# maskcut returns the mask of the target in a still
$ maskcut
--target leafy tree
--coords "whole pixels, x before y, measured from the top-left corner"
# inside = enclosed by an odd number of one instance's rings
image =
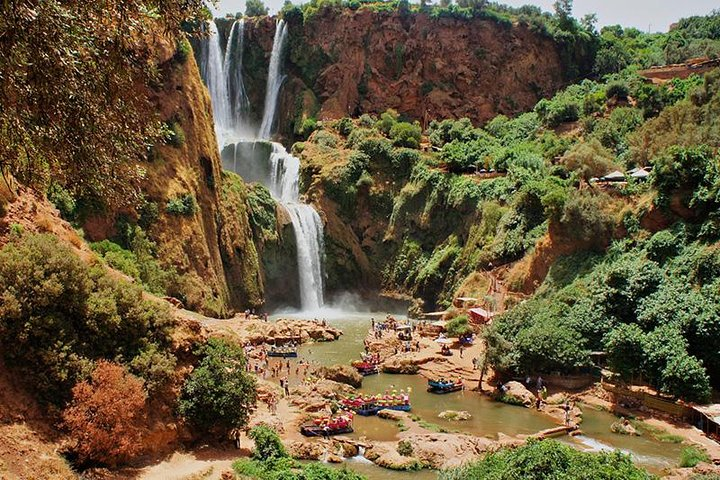
[[[562,162],[569,171],[576,172],[580,178],[589,183],[590,179],[594,177],[600,177],[610,172],[615,167],[614,158],[600,142],[594,138],[588,141],[578,143],[566,152],[562,158]]]
[[[393,109],[388,109],[380,116],[380,120],[375,125],[377,129],[385,135],[389,135],[392,128],[398,122],[399,118],[399,114]]]
[[[246,4],[245,15],[249,17],[264,16],[268,15],[269,10],[265,5],[262,0],[246,0]]]
[[[398,122],[393,125],[390,130],[389,135],[392,140],[394,145],[400,147],[415,148],[419,148],[422,132],[420,125],[416,122],[412,124],[407,122]]]
[[[99,361],[89,380],[78,383],[72,390],[72,400],[63,413],[63,424],[69,431],[70,438],[74,444],[72,449],[82,464],[95,463],[104,464],[113,467],[132,458],[142,448],[141,437],[145,411],[145,397],[142,381],[126,372],[122,366],[106,361]]]
[[[179,401],[179,412],[197,427],[204,430],[214,430],[227,431],[244,426],[255,406],[257,396],[254,378],[245,371],[245,357],[242,348],[219,339],[209,339],[206,345],[201,346],[196,353],[202,357],[198,365],[189,376],[182,388]]]
[[[472,329],[469,324],[469,320],[467,315],[459,315],[448,322],[446,329],[448,336],[458,338],[468,333],[472,333]]]
[[[704,403],[710,401],[712,391],[708,374],[700,361],[696,358],[687,354],[679,353],[669,359],[661,374],[660,383],[661,391],[693,401]]]
[[[629,380],[634,375],[642,372],[644,359],[643,347],[645,339],[643,331],[636,324],[621,324],[609,333],[604,340],[607,357],[608,365],[612,371],[619,373],[624,379]]]
[[[204,16],[204,0],[112,0],[105,2],[76,2],[27,0],[0,3],[0,31],[12,33],[0,37],[0,169],[4,176],[10,173],[22,183],[43,191],[51,179],[61,183],[75,198],[122,206],[134,205],[143,171],[135,164],[146,157],[148,146],[163,140],[160,122],[145,90],[157,84],[157,71],[147,40],[155,31],[163,31],[171,38],[181,38],[181,28]]]

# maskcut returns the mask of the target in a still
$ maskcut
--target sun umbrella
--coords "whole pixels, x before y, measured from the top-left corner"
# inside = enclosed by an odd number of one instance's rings
[[[451,339],[445,338],[439,338],[435,340],[435,342],[446,345],[454,343],[455,342]]]

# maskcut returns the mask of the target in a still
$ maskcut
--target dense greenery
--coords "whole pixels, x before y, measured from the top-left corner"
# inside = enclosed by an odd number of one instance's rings
[[[143,172],[136,167],[136,162],[145,159],[150,144],[162,141],[164,130],[147,97],[137,91],[161,82],[156,61],[145,40],[157,28],[172,37],[180,38],[182,25],[205,14],[204,0],[113,0],[106,2],[77,2],[28,0],[1,3],[0,8],[0,30],[9,34],[0,36],[0,170],[3,175],[11,174],[24,184],[42,189],[53,180],[63,185],[77,197],[93,202],[132,205],[138,198],[138,188]]]
[[[167,307],[144,299],[140,287],[111,279],[100,266],[89,267],[72,251],[51,235],[26,235],[4,246],[0,252],[0,337],[5,361],[23,374],[46,401],[61,405],[67,400],[73,385],[91,372],[94,360],[109,359],[130,366],[131,370],[157,385],[167,379],[172,370],[154,370],[154,366],[138,359],[152,355],[159,365],[174,365],[174,357],[170,351],[170,334],[175,322]]]
[[[255,379],[246,370],[246,361],[242,347],[217,339],[209,339],[206,344],[199,347],[196,353],[201,357],[198,365],[192,372],[183,386],[178,405],[180,414],[201,430],[226,432],[243,427],[246,423],[256,403]]]
[[[251,430],[249,436],[255,441],[255,449],[252,460],[241,459],[233,463],[233,469],[237,475],[244,479],[273,480],[277,479],[290,480],[364,480],[364,477],[346,468],[334,469],[318,463],[301,464],[291,459],[283,446],[279,437],[275,431],[266,425],[258,425]]]
[[[581,452],[565,444],[552,440],[530,441],[526,445],[513,449],[504,449],[488,454],[478,462],[441,472],[439,476],[440,480],[468,480],[472,479],[503,480],[517,479],[540,480],[652,480],[654,476],[633,465],[631,458],[619,452],[598,454]]]

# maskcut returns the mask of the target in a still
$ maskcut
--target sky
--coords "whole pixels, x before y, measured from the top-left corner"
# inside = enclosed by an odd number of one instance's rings
[[[667,31],[670,25],[681,18],[694,15],[706,15],[719,6],[717,0],[574,0],[574,14],[578,19],[588,13],[597,13],[599,27],[617,24],[627,27],[635,27],[644,31],[661,32]],[[226,13],[244,12],[245,0],[218,0],[217,16],[222,16]],[[528,4],[539,5],[543,10],[552,11],[553,0],[500,0],[499,3],[517,6]],[[263,0],[272,13],[278,12],[285,0]],[[302,3],[298,0],[294,0],[294,3]]]

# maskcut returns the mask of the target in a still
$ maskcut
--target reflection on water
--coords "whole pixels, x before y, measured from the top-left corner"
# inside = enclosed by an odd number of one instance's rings
[[[437,425],[449,431],[455,431],[494,438],[500,433],[511,435],[533,433],[556,425],[551,419],[533,410],[492,401],[475,392],[458,392],[442,395],[429,394],[426,390],[426,379],[418,375],[396,375],[381,374],[365,377],[361,391],[371,394],[381,393],[388,389],[411,389],[412,414],[419,416],[423,420]],[[610,425],[617,420],[612,414],[585,406],[582,427],[583,435],[576,438],[565,437],[560,440],[585,450],[610,450],[619,449],[632,455],[636,462],[655,472],[677,465],[682,445],[659,442],[648,435],[637,437],[614,434],[610,431]],[[300,357],[321,365],[344,364],[359,358],[363,348],[363,341],[370,327],[371,319],[380,320],[385,318],[386,313],[343,313],[336,310],[328,310],[315,313],[310,318],[326,319],[329,324],[342,330],[343,334],[337,342],[306,344],[299,349]],[[364,417],[356,416],[354,437],[380,441],[394,439],[399,430],[395,422],[374,417]],[[351,461],[351,467],[371,479],[397,479],[409,477],[410,473],[388,471],[363,462]],[[473,416],[469,421],[454,422],[441,419],[436,415],[445,410],[466,410]],[[413,479],[436,478],[433,472],[412,472]]]

